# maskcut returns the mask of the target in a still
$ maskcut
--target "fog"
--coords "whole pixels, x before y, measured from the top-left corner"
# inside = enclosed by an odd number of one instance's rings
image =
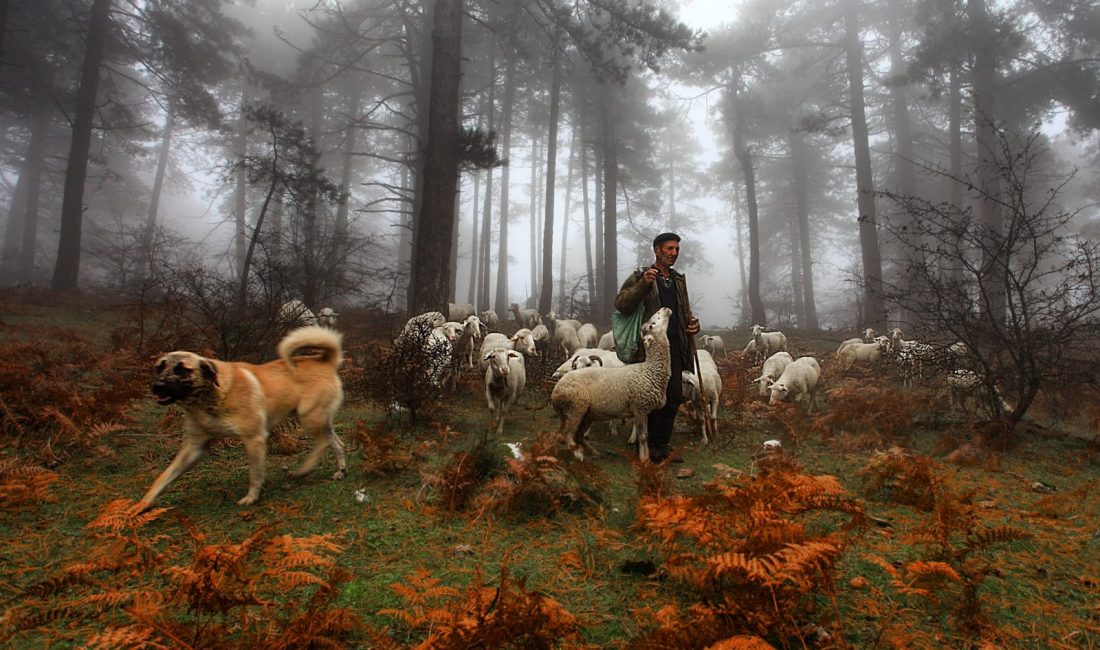
[[[765,1],[657,3],[668,14],[639,10],[638,2],[438,2],[464,11],[459,44],[427,39],[436,3],[343,2],[139,3],[133,11],[106,1],[11,6],[0,51],[5,144],[0,162],[3,244],[0,278],[5,285],[130,292],[149,282],[167,282],[184,266],[200,265],[228,279],[255,272],[265,291],[320,303],[407,312],[449,301],[502,310],[511,302],[534,307],[552,285],[551,308],[606,324],[612,287],[653,258],[649,242],[658,231],[674,230],[684,238],[678,269],[687,274],[695,311],[706,328],[724,329],[763,320],[770,326],[856,329],[872,319],[864,310],[877,299],[889,320],[904,317],[885,287],[904,287],[913,242],[903,233],[921,216],[899,208],[906,196],[952,205],[978,219],[984,171],[1014,155],[1012,143],[992,153],[995,133],[1007,144],[1033,133],[1040,148],[1023,191],[1040,194],[1052,188],[1073,232],[1096,235],[1098,30],[1093,13],[1074,3],[980,2],[953,9],[931,2],[902,3],[802,2],[778,6]],[[432,79],[432,48],[456,48],[460,85],[456,110],[436,109],[442,79]],[[557,114],[551,232],[546,230],[550,114]],[[454,185],[423,170],[440,146],[460,175]],[[610,172],[614,177],[614,229],[598,231]],[[450,121],[467,129],[463,137],[431,136]],[[539,264],[548,235],[552,240],[550,265]],[[100,54],[91,50],[95,32],[106,37]],[[508,212],[506,243],[500,241],[502,211]],[[432,244],[441,238],[458,243],[448,252]],[[616,257],[610,277],[599,262]],[[507,206],[500,194],[507,172]]]

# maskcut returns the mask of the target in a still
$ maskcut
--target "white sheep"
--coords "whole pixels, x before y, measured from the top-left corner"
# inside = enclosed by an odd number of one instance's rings
[[[620,360],[614,352],[597,348],[582,348],[577,350],[559,366],[550,377],[553,381],[559,379],[568,372],[596,365],[603,367],[622,367],[627,365]]]
[[[590,323],[582,324],[577,330],[576,329],[581,347],[590,348],[598,347],[599,337],[598,331],[595,325]]]
[[[821,374],[820,364],[815,358],[808,356],[803,356],[789,363],[781,375],[770,387],[771,394],[769,404],[773,406],[784,401],[802,402],[807,397],[809,402],[807,414],[811,413],[815,404],[816,387]]]
[[[442,313],[437,311],[430,311],[409,318],[398,338],[404,338],[422,331],[426,332],[442,326],[446,321]]]
[[[756,346],[756,351],[761,354],[766,358],[778,351],[788,351],[787,338],[782,332],[764,332],[764,328],[759,325],[753,325],[751,330]]]
[[[544,355],[548,355],[551,342],[549,330],[546,325],[541,323],[530,329],[537,351]]]
[[[698,350],[698,357],[699,363],[698,374],[684,371],[685,386],[686,390],[685,395],[686,400],[693,405],[700,425],[703,442],[707,443],[716,439],[719,398],[722,388],[722,380],[716,364],[710,352],[706,350]]]
[[[713,335],[702,335],[699,339],[702,347],[708,351],[712,356],[716,358],[720,356],[725,358],[726,352],[725,343],[721,336]]]
[[[837,351],[838,364],[841,372],[847,371],[856,363],[872,364],[878,361],[889,348],[888,342],[876,340],[872,343],[864,343],[860,342],[848,344]]]
[[[490,414],[489,430],[495,429],[498,435],[502,433],[504,416],[516,402],[526,383],[525,361],[523,355],[517,352],[500,347],[495,347],[483,357],[487,363],[484,379],[485,394]]]
[[[313,325],[317,324],[317,317],[301,300],[293,299],[283,304],[280,308],[278,314],[278,318],[280,322],[288,326],[309,325]]]
[[[613,331],[610,331],[602,335],[597,346],[599,349],[613,351],[616,349],[616,345]]]
[[[558,321],[555,331],[555,337],[560,347],[566,356],[571,356],[576,350],[586,346],[582,345],[578,331],[574,328],[572,324],[565,321]]]
[[[743,359],[751,354],[754,361],[761,361],[765,358],[760,350],[758,350],[755,339],[750,339],[739,356],[739,358]]]
[[[487,334],[482,341],[480,353],[479,368],[483,371],[488,362],[483,357],[496,346],[519,352],[526,357],[538,356],[531,330],[524,328],[519,330],[511,337],[498,333]]]
[[[466,353],[467,359],[467,368],[474,368],[473,358],[476,353],[475,347],[477,342],[481,340],[482,334],[482,324],[478,316],[474,315],[470,315],[463,321],[461,333],[458,340],[457,349]]]
[[[537,310],[533,309],[521,309],[517,303],[512,303],[509,307],[519,328],[532,328],[540,323],[542,319]]]
[[[336,323],[339,315],[332,307],[324,307],[317,313],[317,324],[326,327],[335,328]]]
[[[499,317],[496,311],[491,309],[483,311],[478,316],[489,332],[497,331],[499,327]]]
[[[551,401],[560,419],[562,436],[576,457],[583,460],[587,456],[596,456],[597,452],[586,442],[585,436],[592,422],[602,420],[631,417],[634,423],[640,462],[649,461],[647,419],[650,412],[663,406],[666,400],[666,390],[671,374],[671,362],[667,331],[671,310],[661,307],[642,328],[642,343],[646,350],[645,362],[615,368],[607,367],[591,367],[569,372],[558,381],[551,394]]]
[[[793,360],[792,356],[788,352],[780,351],[769,357],[764,363],[761,370],[761,375],[752,381],[758,385],[758,394],[762,397],[767,396],[769,388],[778,378]]]
[[[912,387],[914,377],[923,382],[925,364],[934,364],[937,356],[936,349],[931,345],[915,341],[899,341],[899,347],[895,350],[896,358],[903,371],[903,387]]]
[[[876,339],[876,331],[872,328],[866,328],[863,333],[862,337],[856,337],[847,339],[838,346],[837,353],[837,358],[839,358],[840,352],[845,346],[855,343],[873,343]]]
[[[447,302],[448,312],[448,321],[464,322],[469,316],[477,314],[473,305],[468,303],[451,303]]]

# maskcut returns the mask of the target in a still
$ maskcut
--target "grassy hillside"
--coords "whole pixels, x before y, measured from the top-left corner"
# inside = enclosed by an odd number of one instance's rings
[[[205,647],[302,647],[310,643],[363,647],[750,647],[753,642],[786,647],[1083,647],[1100,646],[1100,539],[1096,525],[1100,456],[1092,428],[1095,406],[1080,399],[1069,412],[1038,411],[1007,449],[985,449],[978,418],[949,410],[936,378],[904,391],[887,367],[836,376],[829,364],[837,342],[848,336],[790,336],[796,354],[815,354],[826,368],[821,412],[809,416],[792,407],[770,408],[754,397],[753,366],[735,358],[748,334],[722,331],[732,354],[720,361],[724,382],[718,440],[704,447],[685,416],[672,440],[685,462],[649,468],[637,465],[622,426],[615,437],[602,422],[590,435],[603,457],[583,464],[559,448],[547,377],[554,364],[529,366],[528,387],[499,437],[485,433],[489,418],[478,375],[470,370],[412,423],[406,414],[368,400],[388,378],[375,367],[388,333],[375,317],[347,310],[341,320],[349,360],[342,372],[349,395],[336,427],[350,449],[348,478],[333,482],[331,455],[311,477],[287,478],[308,444],[292,426],[273,433],[263,496],[253,508],[236,506],[248,483],[241,445],[225,440],[163,495],[159,509],[143,517],[127,507],[170,461],[179,445],[180,413],[148,400],[147,385],[163,330],[134,335],[134,310],[94,299],[54,306],[22,296],[0,297],[0,585],[5,601],[0,633],[4,646]],[[762,442],[781,439],[782,456],[765,455]],[[520,442],[526,459],[514,460],[505,442]]]

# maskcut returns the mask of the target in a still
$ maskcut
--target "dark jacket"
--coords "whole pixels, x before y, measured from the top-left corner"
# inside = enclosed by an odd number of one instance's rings
[[[643,279],[643,270],[637,268],[626,280],[621,287],[614,304],[617,311],[626,315],[632,314],[637,308],[639,303],[644,303],[644,320],[648,320],[661,306],[656,282],[650,286]],[[692,316],[686,283],[686,277],[673,268],[670,273],[676,289],[679,306],[679,334],[680,346],[678,351],[681,357],[684,370],[694,371],[694,352],[693,337],[686,330]],[[638,361],[644,360],[644,346],[639,345],[635,356]],[[672,352],[677,353],[674,342]]]

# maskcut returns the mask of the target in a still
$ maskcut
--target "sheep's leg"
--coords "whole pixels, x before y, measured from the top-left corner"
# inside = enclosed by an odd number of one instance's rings
[[[592,419],[586,416],[582,421],[578,430],[578,440],[579,444],[586,454],[586,457],[594,459],[600,457],[601,454],[587,441],[587,433],[591,427]]]
[[[504,399],[500,406],[499,416],[496,431],[497,435],[501,435],[503,431],[503,421],[506,414],[510,405],[508,401]]]
[[[638,447],[639,460],[642,464],[649,462],[648,433],[648,413],[635,413],[634,418],[634,430],[636,434],[636,440]]]
[[[583,433],[579,433],[578,430],[583,420],[585,412],[568,411],[563,416],[563,422],[561,431],[568,449],[580,460],[584,460],[584,448],[578,445],[577,438],[580,437],[583,441]]]

